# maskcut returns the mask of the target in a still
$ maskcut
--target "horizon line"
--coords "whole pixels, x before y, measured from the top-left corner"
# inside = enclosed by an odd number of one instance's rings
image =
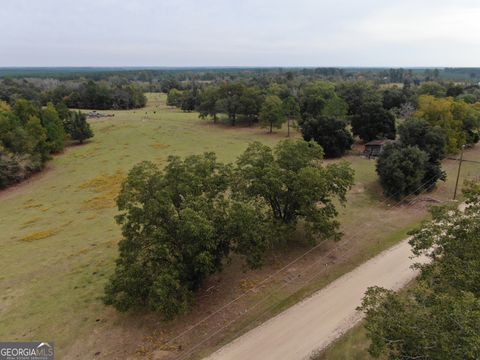
[[[185,65],[175,66],[153,65],[50,65],[46,66],[30,65],[23,65],[19,66],[13,65],[8,65],[4,66],[0,66],[0,69],[48,69],[52,68],[63,69],[71,68],[84,69],[151,69],[234,69],[255,69],[259,68],[270,69],[276,69],[280,68],[285,69],[294,69],[305,68],[309,69],[322,68],[328,68],[349,69],[353,68],[362,69],[444,69],[449,68],[478,69],[480,66],[432,66],[428,65],[422,66],[417,65],[411,66],[380,65],[376,66],[348,65],[349,66],[341,65],[265,65]]]

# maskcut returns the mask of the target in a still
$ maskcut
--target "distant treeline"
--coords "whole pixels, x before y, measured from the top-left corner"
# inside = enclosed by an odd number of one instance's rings
[[[97,82],[80,80],[70,81],[61,81],[53,79],[17,79],[5,78],[0,83],[0,99],[9,103],[14,103],[17,98],[24,98],[42,105],[52,102],[56,104],[61,103],[65,103],[67,107],[72,108],[95,109],[101,110],[112,109],[126,109],[139,108],[145,106],[146,100],[142,89],[134,84],[129,84],[124,81],[121,83],[116,83],[104,81]]]
[[[339,67],[213,67],[157,67],[148,68],[126,67],[31,67],[29,68],[0,68],[0,77],[25,78],[33,77],[38,78],[50,78],[66,80],[72,80],[81,78],[98,81],[119,77],[132,81],[149,82],[159,82],[169,79],[174,79],[178,81],[191,80],[201,80],[210,81],[221,78],[231,80],[235,79],[268,76],[281,76],[285,74],[289,76],[326,77],[334,77],[345,80],[360,79],[376,80],[384,82],[402,82],[407,79],[420,81],[439,80],[476,81],[480,80],[480,68],[425,68]]]
[[[55,106],[49,102],[45,107],[41,107],[30,101],[23,99],[17,99],[12,106],[5,102],[0,101],[0,188],[22,181],[33,173],[42,169],[51,155],[62,151],[68,138],[81,142],[94,136],[83,113],[70,111],[63,102]]]
[[[308,83],[319,80],[337,83],[347,81],[368,81],[378,86],[394,83],[417,87],[426,82],[443,82],[446,88],[449,82],[460,81],[466,86],[478,85],[480,78],[480,68],[413,68],[409,69],[397,68],[354,68],[321,67],[317,68],[152,68],[148,69],[134,68],[6,68],[0,69],[0,99],[11,103],[13,98],[24,98],[44,105],[50,101],[56,103],[62,101],[72,108],[113,109],[128,109],[143,107],[146,101],[143,92],[168,92],[173,89],[188,90],[194,86],[201,87],[208,84],[226,82],[238,82],[263,89],[273,84],[286,84],[290,89],[299,88]]]

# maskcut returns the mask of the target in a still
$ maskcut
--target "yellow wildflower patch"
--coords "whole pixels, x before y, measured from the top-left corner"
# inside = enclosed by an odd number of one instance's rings
[[[98,194],[85,202],[84,204],[84,208],[93,210],[97,210],[111,208],[115,206],[115,200],[120,190],[124,177],[125,177],[123,171],[117,170],[113,175],[100,175],[80,185],[80,188],[89,190]]]
[[[56,230],[52,229],[47,229],[47,230],[36,232],[25,236],[20,239],[21,241],[30,242],[47,238],[52,236],[56,234],[57,232]]]

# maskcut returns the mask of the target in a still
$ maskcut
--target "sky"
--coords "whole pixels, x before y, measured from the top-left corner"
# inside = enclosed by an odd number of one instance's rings
[[[480,0],[474,0],[212,0],[2,0],[0,8],[0,66],[244,66],[375,66],[398,67],[431,66],[480,67]]]

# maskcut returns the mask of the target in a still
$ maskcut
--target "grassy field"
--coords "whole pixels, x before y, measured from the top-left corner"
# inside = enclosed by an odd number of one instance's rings
[[[147,109],[131,111],[115,112],[115,117],[91,121],[95,136],[92,141],[82,146],[71,147],[48,164],[48,168],[27,183],[0,193],[0,257],[1,269],[0,338],[13,340],[26,339],[54,339],[58,344],[60,349],[94,324],[98,313],[104,310],[99,300],[106,277],[112,270],[120,233],[113,219],[115,212],[113,201],[122,178],[134,164],[142,160],[151,160],[161,165],[171,153],[182,156],[214,150],[222,160],[231,161],[244,149],[249,141],[258,140],[272,144],[280,137],[265,135],[263,130],[250,131],[215,128],[198,120],[197,114],[188,114],[175,110],[165,110],[163,97],[152,95]]]
[[[232,128],[199,120],[196,113],[186,113],[166,107],[164,95],[150,94],[147,108],[139,110],[104,112],[115,116],[90,121],[96,137],[83,146],[72,146],[49,163],[47,169],[21,185],[0,192],[0,286],[2,290],[0,301],[0,340],[37,340],[55,341],[60,358],[123,358],[127,356],[158,358],[175,349],[189,349],[208,338],[201,346],[195,348],[194,354],[207,353],[251,327],[312,292],[399,240],[426,215],[426,205],[433,199],[442,201],[452,197],[456,161],[446,161],[445,167],[449,174],[448,182],[421,201],[397,208],[390,203],[384,203],[374,170],[374,162],[352,155],[347,157],[356,171],[356,185],[349,195],[347,207],[341,209],[340,219],[345,237],[339,244],[328,242],[265,283],[260,282],[269,274],[276,271],[308,249],[306,245],[287,250],[272,259],[265,268],[257,271],[246,270],[236,258],[221,275],[213,276],[198,295],[197,304],[191,313],[167,324],[154,314],[119,314],[101,303],[103,287],[114,266],[120,232],[113,219],[115,212],[114,200],[122,179],[132,166],[141,160],[151,160],[162,166],[170,153],[183,156],[214,150],[222,161],[233,161],[246,147],[249,142],[256,140],[272,145],[286,136],[286,129],[269,136],[263,128]],[[254,291],[174,342],[166,341],[249,289]],[[466,163],[462,176],[480,175],[480,166]],[[466,153],[465,158],[480,159],[478,148]],[[213,330],[231,322],[219,335],[212,336]]]

